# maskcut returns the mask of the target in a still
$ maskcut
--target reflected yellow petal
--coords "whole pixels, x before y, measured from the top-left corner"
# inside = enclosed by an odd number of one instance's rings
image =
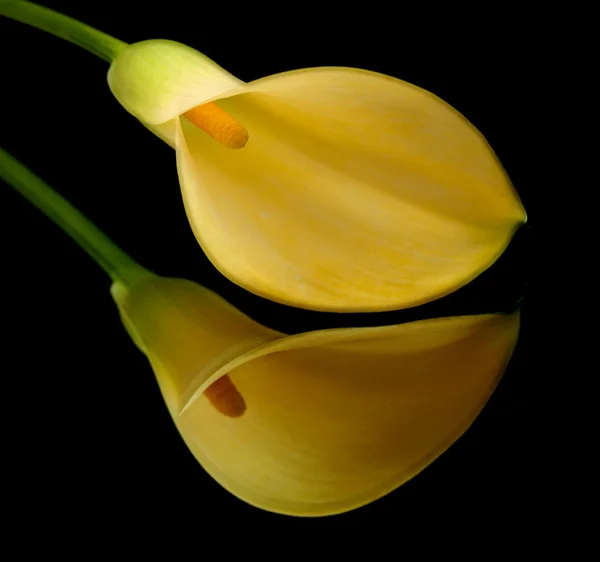
[[[519,314],[473,316],[428,320],[387,327],[323,330],[288,337],[258,325],[213,294],[189,282],[169,279],[149,282],[126,290],[115,285],[113,293],[122,313],[148,355],[176,425],[194,456],[221,485],[244,501],[272,512],[305,516],[319,516],[344,512],[375,500],[406,482],[444,452],[471,424],[495,388],[511,356],[519,332]],[[244,399],[246,410],[237,418],[221,414],[203,392],[226,374]]]

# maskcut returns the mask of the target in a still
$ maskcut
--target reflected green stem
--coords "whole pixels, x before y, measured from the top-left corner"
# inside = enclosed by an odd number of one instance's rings
[[[113,281],[119,281],[126,285],[130,285],[142,276],[146,276],[150,273],[124,252],[79,211],[38,177],[0,147],[0,177],[20,193],[51,219],[77,242],[108,274]],[[128,45],[113,37],[74,19],[39,5],[23,0],[0,0],[0,14],[50,33],[77,45],[110,62]]]
[[[118,281],[125,285],[130,286],[142,277],[146,277],[150,272],[144,268],[123,251],[78,210],[37,176],[0,147],[0,177],[56,223],[59,227],[71,237],[100,265],[113,281]]]
[[[110,62],[128,45],[113,37],[74,19],[39,5],[23,0],[0,0],[0,14],[20,22],[30,25],[59,37],[77,45]]]

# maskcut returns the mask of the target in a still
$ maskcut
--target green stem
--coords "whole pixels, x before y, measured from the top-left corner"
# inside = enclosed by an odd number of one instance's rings
[[[142,277],[151,273],[136,262],[109,239],[106,235],[65,199],[33,173],[0,147],[0,178],[4,180],[45,214],[70,236],[103,268],[113,281],[118,281],[125,285],[130,286]]]
[[[77,45],[110,62],[128,45],[113,37],[74,19],[49,9],[24,0],[0,0],[0,14],[50,33]]]

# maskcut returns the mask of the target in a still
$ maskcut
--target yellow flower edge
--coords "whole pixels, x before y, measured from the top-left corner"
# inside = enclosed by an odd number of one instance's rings
[[[415,476],[457,440],[479,414],[503,374],[516,343],[519,330],[519,313],[434,319],[386,327],[324,330],[288,336],[261,326],[206,289],[184,280],[155,278],[127,289],[116,283],[112,292],[130,334],[150,361],[175,424],[194,457],[215,480],[241,500],[268,511],[297,516],[323,516],[346,512],[382,497]],[[226,373],[245,400],[247,408],[242,417],[230,418],[218,412],[202,392]]]
[[[178,170],[185,207],[194,235],[213,264],[228,278],[251,292],[287,305],[322,311],[360,312],[402,309],[435,300],[463,286],[491,266],[504,251],[518,227],[526,221],[526,213],[506,173],[482,135],[462,115],[436,96],[404,81],[365,70],[342,68],[317,68],[285,72],[245,84],[196,51],[173,41],[151,40],[129,46],[114,61],[109,72],[109,86],[121,104],[151,130],[176,149]],[[242,150],[228,150],[181,115],[193,107],[214,101],[248,130],[249,140]]]

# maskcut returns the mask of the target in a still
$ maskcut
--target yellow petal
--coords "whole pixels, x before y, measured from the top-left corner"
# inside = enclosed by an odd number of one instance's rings
[[[340,311],[371,311],[397,309],[424,303],[454,291],[488,268],[503,251],[526,216],[514,189],[483,137],[458,113],[434,96],[404,82],[370,72],[346,69],[315,69],[281,74],[249,85],[247,93],[220,100],[220,105],[247,128],[251,139],[242,151],[228,151],[182,118],[176,131],[178,166],[187,214],[198,241],[219,270],[244,288],[281,303],[312,309]]]
[[[121,52],[112,63],[108,75],[109,87],[119,102],[131,113],[143,122],[152,125],[158,125],[166,122],[208,99],[228,91],[243,83],[204,55],[182,44],[166,40],[149,40],[130,45]]]
[[[112,289],[118,304],[144,345],[174,420],[186,444],[203,467],[225,488],[248,503],[273,512],[306,516],[328,515],[349,510],[377,499],[409,480],[448,448],[472,423],[499,381],[517,340],[520,315],[488,315],[429,320],[389,327],[327,330],[287,337],[261,327],[206,290],[181,280],[160,280],[130,289]],[[245,400],[247,409],[241,417],[229,418],[216,411],[202,392],[226,373]]]

